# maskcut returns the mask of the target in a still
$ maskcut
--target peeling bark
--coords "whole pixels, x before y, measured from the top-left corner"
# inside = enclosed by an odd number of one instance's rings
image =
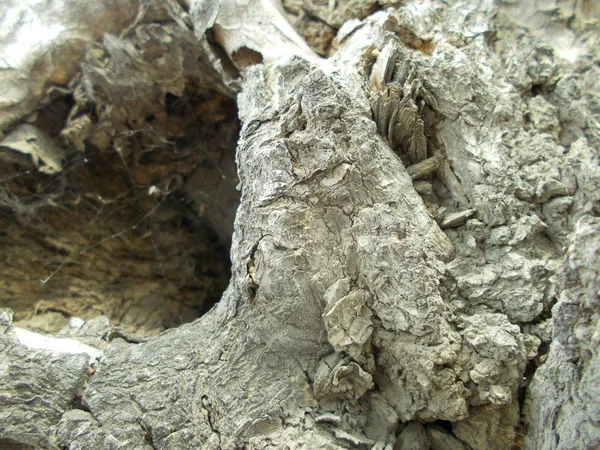
[[[6,242],[4,284],[8,309],[0,310],[1,351],[0,444],[47,448],[384,449],[591,448],[599,444],[596,366],[599,182],[598,13],[590,3],[559,2],[551,8],[491,2],[316,2],[259,0],[197,2],[158,1],[98,6],[99,16],[78,22],[85,35],[78,41],[69,32],[36,48],[4,72],[9,87],[28,74],[21,97],[7,90],[0,113],[3,224],[14,242]],[[334,43],[310,42],[327,60],[317,56],[284,18],[295,13],[300,32],[312,21],[338,31]],[[71,318],[56,338],[43,338],[18,326],[36,327],[34,320],[45,301],[48,311]],[[19,37],[27,16],[49,26],[44,12],[12,6],[4,16]],[[228,272],[215,258],[226,248],[231,250],[231,279],[219,302],[210,308]],[[40,271],[49,275],[35,295],[24,295]],[[82,297],[98,297],[95,307],[76,311]],[[67,30],[74,16],[63,8],[60,25]],[[18,310],[30,308],[39,299],[33,316]],[[186,324],[165,331],[178,318]],[[62,62],[63,77],[57,80],[56,68]],[[50,120],[61,110],[65,121]]]

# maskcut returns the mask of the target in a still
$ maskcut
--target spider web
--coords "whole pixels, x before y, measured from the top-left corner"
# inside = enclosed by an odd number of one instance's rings
[[[4,222],[1,251],[7,264],[0,282],[5,288],[0,303],[15,310],[15,322],[36,331],[54,332],[73,316],[88,318],[103,314],[134,331],[152,334],[194,319],[206,311],[220,298],[229,278],[228,241],[224,240],[197,199],[204,198],[210,200],[214,193],[205,191],[203,185],[186,184],[187,175],[206,162],[224,179],[223,170],[203,146],[196,156],[182,150],[183,145],[191,146],[185,136],[166,140],[162,148],[144,152],[138,160],[119,151],[101,152],[87,147],[84,154],[72,147],[66,149],[62,172],[50,176],[42,174],[24,160],[3,165],[0,180],[0,221]],[[237,120],[230,114],[225,123],[214,127],[216,136],[222,144],[219,151],[234,152],[237,135]],[[150,125],[145,123],[138,129],[128,132],[128,136],[144,136]],[[223,114],[206,99],[208,115]],[[160,176],[166,165],[170,171],[165,178]],[[196,133],[194,139],[202,141],[202,133]]]

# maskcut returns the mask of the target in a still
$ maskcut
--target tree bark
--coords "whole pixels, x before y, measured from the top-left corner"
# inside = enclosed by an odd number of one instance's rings
[[[593,4],[563,2],[548,8],[490,2],[376,2],[250,1],[107,3],[98,9],[112,20],[76,20],[86,34],[83,59],[73,51],[57,80],[58,56],[83,40],[75,32],[58,32],[56,41],[35,44],[27,59],[14,60],[5,80],[27,90],[28,94],[6,99],[0,116],[5,228],[20,238],[4,249],[11,276],[4,277],[12,310],[24,297],[33,270],[22,267],[38,249],[45,249],[46,295],[54,311],[94,292],[103,313],[121,317],[122,327],[87,312],[86,321],[72,318],[57,338],[43,337],[14,325],[33,325],[6,308],[1,314],[0,444],[48,448],[373,449],[427,449],[590,448],[600,443],[597,383],[598,286],[599,140],[598,12]],[[227,270],[207,275],[214,257],[230,248],[232,277],[219,302],[196,321],[191,318],[209,308]],[[64,9],[59,29],[68,30],[77,16]],[[305,34],[313,52],[286,20],[286,13]],[[61,103],[66,122],[51,124]],[[158,334],[178,316],[185,324]],[[331,45],[321,42],[330,29],[338,32]],[[12,21],[18,36],[26,14]],[[91,276],[95,282],[78,284],[73,279]],[[57,84],[68,99],[57,103]],[[108,297],[120,299],[117,306],[106,306]],[[331,47],[327,60],[316,55]],[[91,44],[104,32],[102,44]]]

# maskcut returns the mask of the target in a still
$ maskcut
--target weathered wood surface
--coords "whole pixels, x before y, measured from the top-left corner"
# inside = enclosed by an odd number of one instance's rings
[[[25,57],[5,42],[4,90],[0,119],[5,217],[12,233],[22,229],[21,247],[6,246],[5,254],[23,258],[30,241],[52,253],[80,254],[81,242],[56,232],[62,219],[51,211],[78,211],[64,187],[81,189],[90,178],[69,176],[69,152],[92,153],[127,168],[105,181],[116,199],[131,186],[143,186],[146,194],[131,200],[144,220],[161,212],[152,236],[167,236],[176,217],[192,221],[194,233],[179,230],[170,247],[199,246],[180,255],[169,253],[166,278],[189,288],[179,311],[187,311],[199,282],[198,271],[183,272],[201,253],[199,240],[211,228],[226,246],[231,238],[231,279],[219,303],[199,319],[148,339],[113,326],[106,317],[85,321],[73,319],[57,340],[43,340],[14,326],[10,310],[1,310],[0,399],[0,443],[76,449],[407,448],[503,449],[522,444],[531,449],[590,448],[599,445],[597,369],[598,300],[599,126],[598,12],[593,2],[563,2],[545,9],[522,2],[378,2],[337,2],[289,1],[236,1],[183,2],[99,2],[92,13],[67,10],[67,3],[52,2],[62,18],[52,27],[45,12],[9,2],[2,18],[18,37],[33,23],[56,32],[45,42],[30,42]],[[147,237],[116,221],[117,229],[85,267],[100,280],[87,291],[101,290],[105,271],[133,293],[149,288],[153,300],[135,311],[151,310],[174,292],[147,284],[159,270],[154,266],[115,273],[121,257],[142,248]],[[314,53],[285,21],[285,14],[296,14],[296,26],[318,41],[331,29],[339,29],[327,60]],[[66,123],[50,128],[40,105],[55,105],[57,85],[73,102],[65,105]],[[23,292],[23,264],[8,265],[7,292]],[[50,197],[29,196],[48,176],[65,173]],[[234,171],[232,145],[238,134],[231,99],[235,98],[241,123]],[[60,296],[74,298],[75,287],[65,275]],[[34,181],[7,177],[29,171]],[[117,239],[124,227],[133,236],[130,241]],[[45,211],[45,222],[37,223],[33,211]],[[320,55],[328,45],[312,42]]]

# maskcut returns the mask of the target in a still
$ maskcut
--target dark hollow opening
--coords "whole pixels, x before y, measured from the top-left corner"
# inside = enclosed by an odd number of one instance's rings
[[[70,96],[60,97],[36,113],[33,125],[62,148],[61,170],[45,174],[31,157],[0,145],[0,255],[5,263],[0,278],[0,305],[13,309],[15,325],[39,332],[53,334],[64,328],[74,316],[86,320],[105,315],[115,325],[141,335],[154,335],[168,328],[195,320],[218,302],[229,281],[231,266],[229,255],[234,220],[239,198],[235,153],[239,129],[236,105],[232,99],[189,82],[182,95],[166,94],[161,104],[139,116],[125,118],[123,129],[102,130],[99,118],[104,110],[90,108],[91,128],[79,149],[65,131],[74,101]]]

